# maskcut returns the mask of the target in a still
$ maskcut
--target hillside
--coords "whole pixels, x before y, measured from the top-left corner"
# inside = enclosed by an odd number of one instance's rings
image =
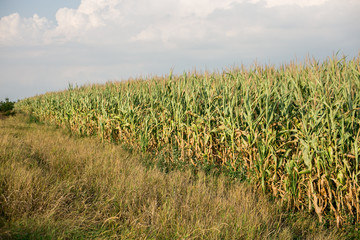
[[[19,114],[0,121],[0,239],[296,239],[343,239],[344,235],[334,228],[328,229],[317,222],[314,216],[290,213],[282,210],[278,202],[271,202],[255,189],[247,184],[234,181],[223,175],[206,174],[201,171],[197,173],[190,170],[176,170],[166,173],[148,165],[144,165],[146,159],[117,145],[99,142],[98,138],[82,138],[70,136],[68,132],[49,125],[37,123],[35,118],[29,118]]]
[[[70,88],[66,91],[47,94],[24,100],[17,104],[18,108],[30,113],[41,120],[66,128],[78,136],[98,136],[102,141],[124,144],[138,151],[154,155],[165,164],[173,167],[186,166],[197,169],[216,169],[242,181],[247,181],[260,188],[264,192],[283,202],[289,210],[305,210],[317,214],[320,222],[335,222],[339,227],[344,224],[351,225],[360,221],[359,151],[360,139],[360,57],[352,59],[332,57],[323,62],[312,60],[304,63],[284,65],[278,68],[271,66],[257,66],[210,74],[202,74],[190,73],[177,76],[170,75],[166,77]]]

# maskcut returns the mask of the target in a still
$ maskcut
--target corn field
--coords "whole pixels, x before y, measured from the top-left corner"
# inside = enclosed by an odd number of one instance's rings
[[[360,55],[352,59],[333,57],[321,62],[314,60],[308,60],[303,63],[293,63],[279,67],[255,65],[249,69],[242,68],[216,73],[186,73],[176,76],[170,74],[166,77],[79,87],[72,87],[62,92],[48,93],[18,102],[16,108],[30,112],[41,120],[68,127],[73,132],[83,136],[98,135],[104,141],[111,141],[129,144],[142,151],[157,154],[161,151],[170,152],[168,161],[180,161],[199,166],[208,164],[222,166],[233,171],[243,171],[248,179],[264,191],[283,201],[289,208],[309,211],[317,214],[320,221],[334,220],[339,225],[346,223],[360,223],[360,188],[359,184],[360,132]]]

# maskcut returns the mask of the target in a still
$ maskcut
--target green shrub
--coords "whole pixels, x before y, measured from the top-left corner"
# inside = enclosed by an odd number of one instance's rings
[[[5,98],[5,102],[1,101],[0,102],[0,112],[4,113],[6,115],[12,115],[14,114],[14,110],[13,112],[15,102],[13,102],[9,101],[9,98]]]

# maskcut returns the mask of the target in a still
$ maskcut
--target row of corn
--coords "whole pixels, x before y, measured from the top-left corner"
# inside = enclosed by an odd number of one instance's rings
[[[321,222],[331,217],[338,223],[360,223],[360,164],[360,55],[352,59],[332,57],[322,62],[309,60],[301,64],[288,64],[277,68],[270,66],[255,66],[249,69],[241,68],[219,73],[205,74],[186,73],[182,75],[131,81],[70,88],[66,91],[46,94],[23,100],[17,104],[18,108],[29,111],[42,120],[68,127],[73,132],[83,136],[99,135],[104,141],[111,141],[129,144],[141,150],[156,154],[162,151],[169,151],[169,161],[181,161],[200,166],[206,164],[223,166],[234,171],[244,171],[247,177],[265,191],[270,193],[284,201],[289,208],[306,209],[317,214]]]

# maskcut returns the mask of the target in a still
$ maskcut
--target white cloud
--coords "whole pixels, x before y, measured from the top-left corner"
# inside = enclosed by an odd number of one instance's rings
[[[22,18],[17,12],[8,16],[2,17],[0,20],[0,45],[10,45],[23,44],[27,45],[36,43],[42,38],[42,34],[49,29],[50,29],[51,25],[46,18],[41,18],[35,13],[32,18]]]
[[[167,2],[164,7],[164,2],[158,1],[156,5],[151,6],[151,12],[158,17],[155,18],[151,17],[149,18],[150,24],[143,27],[136,35],[131,37],[130,41],[143,41],[147,42],[150,41],[154,42],[159,41],[163,42],[167,47],[174,48],[177,42],[192,41],[198,41],[207,37],[208,33],[217,28],[217,23],[209,21],[208,17],[215,11],[220,10],[227,10],[238,4],[245,2],[244,0],[225,0],[221,1],[213,0],[200,0],[196,1],[188,0],[181,0],[179,1],[173,0],[171,1],[164,1]],[[137,1],[141,3],[146,1]]]
[[[73,42],[94,43],[116,43],[120,38],[124,41],[160,41],[171,47],[176,47],[175,42],[202,39],[206,38],[209,32],[213,34],[224,34],[231,37],[235,36],[235,30],[224,25],[220,27],[218,23],[211,20],[210,15],[217,11],[227,11],[235,8],[240,5],[259,4],[268,8],[285,5],[308,6],[315,6],[323,4],[328,0],[201,0],[164,0],[160,1],[138,0],[83,0],[77,9],[61,8],[56,14],[56,25],[51,25],[46,18],[41,18],[35,14],[33,18],[27,19],[23,18],[16,13],[2,18],[0,22],[0,42],[4,45],[10,45],[26,43],[37,44],[45,44]],[[222,29],[226,31],[215,32],[211,29]],[[238,16],[236,20],[241,21],[244,17]],[[228,22],[224,24],[230,25],[234,22]],[[105,35],[111,33],[111,36]]]
[[[329,0],[264,0],[266,3],[266,7],[272,7],[288,5],[296,5],[302,7],[318,6],[323,4],[327,2]]]
[[[121,21],[120,6],[122,0],[83,0],[77,9],[62,8],[57,11],[56,16],[56,25],[51,25],[49,21],[45,18],[41,18],[36,14],[31,18],[23,18],[17,13],[1,18],[0,23],[0,44],[4,45],[31,44],[48,44],[61,42],[62,43],[70,41],[81,41],[87,38],[86,34],[109,24],[113,24],[120,25]]]
[[[199,0],[195,1],[191,0],[181,0],[179,1],[173,1],[177,6],[178,7],[174,10],[177,11],[183,17],[195,16],[200,17],[206,17],[214,11],[214,10],[219,9],[230,9],[232,4],[245,2],[242,0],[224,0],[220,1],[214,0]]]
[[[20,95],[15,84],[25,86],[22,95],[29,96],[33,93],[26,92],[32,86],[38,90],[66,88],[69,81],[82,83],[126,78],[132,76],[151,74],[165,74],[173,67],[180,72],[191,69],[195,66],[199,68],[218,69],[235,64],[250,64],[256,59],[260,62],[270,62],[274,64],[310,55],[320,58],[328,56],[339,50],[349,55],[355,55],[359,51],[360,33],[359,0],[313,0],[222,0],[83,0],[77,9],[62,8],[57,11],[55,24],[37,15],[26,19],[16,13],[0,18],[0,72],[2,77],[0,81],[0,97],[9,92],[13,83],[14,94]]]
[[[53,41],[59,42],[76,41],[80,41],[84,40],[86,42],[88,37],[86,35],[94,30],[104,27],[115,22],[120,25],[121,19],[119,4],[122,2],[118,0],[83,0],[77,9],[60,8],[56,14],[57,27],[46,33],[46,42],[50,43]]]
[[[347,0],[339,2],[335,0],[225,0],[221,1],[215,0],[159,0],[155,1],[143,0],[82,0],[78,8],[74,9],[64,8],[59,9],[56,14],[56,23],[52,24],[45,18],[41,18],[36,14],[31,18],[23,18],[17,13],[1,18],[0,23],[0,44],[4,46],[19,45],[65,44],[69,42],[83,43],[93,45],[114,45],[136,43],[163,43],[165,48],[171,49],[191,43],[214,41],[222,42],[227,39],[248,39],[254,36],[261,36],[269,30],[290,28],[300,30],[306,25],[310,33],[312,28],[332,21],[338,15],[336,7],[346,12],[359,6],[359,2],[354,0]],[[323,6],[314,13],[313,7]],[[286,10],[279,7],[287,6]],[[328,15],[329,10],[333,16]],[[300,11],[304,15],[299,15]]]

